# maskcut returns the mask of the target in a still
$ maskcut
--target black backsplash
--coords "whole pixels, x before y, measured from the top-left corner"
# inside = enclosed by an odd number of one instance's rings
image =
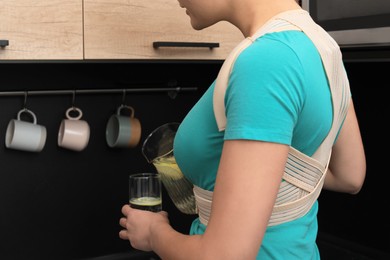
[[[38,153],[24,152],[5,148],[5,133],[9,120],[13,119],[24,104],[24,96],[0,96],[0,148],[0,259],[80,259],[131,250],[128,242],[120,240],[118,236],[121,206],[127,202],[128,194],[128,175],[136,172],[155,171],[154,167],[147,163],[141,152],[142,143],[150,132],[158,126],[167,122],[175,121],[180,122],[185,115],[213,80],[219,69],[221,63],[197,64],[155,63],[157,64],[132,63],[25,63],[23,64],[0,64],[0,91],[69,90],[76,90],[75,105],[83,111],[83,119],[87,121],[91,128],[90,140],[86,149],[80,153],[57,147],[58,129],[68,107],[72,106],[72,95],[27,95],[26,107],[35,113],[39,124],[46,126],[48,134],[46,144],[42,152]],[[78,89],[165,88],[166,87],[197,88],[197,91],[179,92],[175,98],[171,98],[166,92],[126,92],[125,103],[132,106],[142,125],[141,143],[136,147],[128,149],[114,149],[107,146],[105,139],[105,127],[110,116],[122,102],[123,93],[113,94],[77,94]],[[169,211],[173,226],[180,231],[187,233],[193,217],[182,214],[173,207],[169,200],[164,200],[164,208]]]
[[[386,163],[389,152],[386,152],[389,142],[387,138],[389,132],[385,125],[389,117],[390,109],[386,92],[390,85],[389,70],[390,72],[390,61],[381,62],[347,62],[345,66],[350,79],[350,85],[359,122],[367,159],[367,173],[365,183],[360,193],[356,195],[350,195],[323,191],[319,200],[319,228],[328,241],[329,234],[336,237],[334,244],[340,243],[339,239],[344,239],[344,246],[371,257],[363,259],[390,259],[390,228],[389,215],[386,210],[390,196],[388,186],[390,179]],[[341,258],[345,259],[361,259],[359,258]]]
[[[118,236],[121,205],[127,202],[127,178],[130,173],[154,170],[153,166],[148,164],[141,154],[141,144],[148,134],[159,125],[172,121],[180,122],[218,73],[221,62],[158,62],[154,63],[100,62],[58,62],[32,63],[0,63],[0,91],[17,91],[78,89],[163,88],[171,86],[196,87],[198,91],[180,92],[174,100],[166,93],[126,93],[126,104],[133,106],[142,126],[141,143],[133,149],[113,149],[108,147],[105,141],[105,128],[108,118],[122,102],[122,94],[75,94],[75,105],[84,111],[83,119],[91,125],[91,136],[87,148],[80,153],[57,147],[57,138],[60,122],[64,118],[66,109],[72,105],[72,95],[45,95],[27,96],[27,107],[37,115],[38,123],[47,126],[48,136],[44,150],[39,153],[22,152],[5,148],[4,140],[7,124],[23,106],[24,96],[0,96],[0,259],[8,260],[31,259],[85,259],[122,252],[132,251],[128,242],[120,240]],[[388,75],[379,72],[389,70],[390,63],[347,63],[346,67],[351,79],[351,86],[366,148],[368,168],[366,184],[360,194],[354,196],[325,192],[321,193],[319,217],[320,233],[385,253],[390,253],[390,244],[388,215],[384,210],[388,198],[387,187],[389,179],[385,165],[386,145],[387,130],[384,125],[388,115],[387,98],[383,93],[389,85]],[[164,200],[164,207],[169,213],[172,225],[179,231],[186,233],[194,216],[185,215],[177,211],[169,200]]]

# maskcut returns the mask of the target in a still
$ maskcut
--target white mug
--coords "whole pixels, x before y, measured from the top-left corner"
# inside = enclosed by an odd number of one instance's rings
[[[139,120],[134,117],[134,110],[131,106],[121,105],[117,110],[116,114],[113,114],[109,119],[107,123],[106,130],[106,140],[109,147],[114,148],[125,148],[129,147],[131,148],[137,146],[140,140],[141,134],[141,125]],[[130,110],[131,114],[130,116],[126,116],[121,114],[123,109],[127,109]]]
[[[90,134],[90,129],[89,125],[85,120],[81,120],[83,113],[78,107],[72,107],[66,110],[66,119],[62,119],[58,135],[58,146],[68,149],[76,151],[81,151],[86,148],[89,142]],[[70,112],[76,112],[78,116],[71,116]]]
[[[46,142],[47,132],[45,126],[38,125],[36,115],[31,111],[25,108],[18,112],[17,119],[11,119],[7,127],[5,140],[5,144],[7,148],[25,151],[34,152],[40,152],[44,147]],[[33,122],[24,121],[20,118],[23,113],[29,114],[32,118]]]

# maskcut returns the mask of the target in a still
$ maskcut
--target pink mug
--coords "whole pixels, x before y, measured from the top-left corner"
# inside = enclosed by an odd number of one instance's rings
[[[81,119],[83,113],[79,108],[75,107],[70,107],[66,112],[66,119],[63,119],[61,123],[58,135],[58,146],[63,148],[72,150],[77,151],[81,151],[86,148],[89,142],[90,134],[90,129],[89,124],[85,121]],[[70,112],[76,113],[76,116],[72,116]]]

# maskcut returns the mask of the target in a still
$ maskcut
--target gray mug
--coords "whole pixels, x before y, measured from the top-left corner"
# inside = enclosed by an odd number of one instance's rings
[[[117,110],[109,119],[106,126],[106,140],[109,147],[114,148],[131,148],[137,146],[140,140],[141,134],[141,125],[139,120],[134,117],[134,110],[131,106],[121,105]],[[125,109],[130,110],[131,114],[132,115],[128,116],[122,115],[122,110]]]
[[[44,148],[47,136],[47,132],[45,126],[37,124],[37,119],[35,114],[31,111],[25,108],[19,111],[17,115],[17,119],[11,119],[7,127],[5,140],[5,144],[7,148],[25,151],[34,152],[40,152]],[[24,112],[28,114],[32,117],[33,122],[30,122],[21,120],[21,116]]]

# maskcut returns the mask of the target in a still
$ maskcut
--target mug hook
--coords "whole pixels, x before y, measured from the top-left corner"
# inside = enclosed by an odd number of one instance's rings
[[[72,107],[74,110],[75,106],[75,100],[76,90],[73,90],[72,97]]]
[[[27,108],[26,107],[27,101],[28,91],[25,91],[24,94],[24,100],[23,109],[26,110]]]
[[[125,103],[126,95],[126,89],[123,89],[122,101],[122,105],[126,104]]]

